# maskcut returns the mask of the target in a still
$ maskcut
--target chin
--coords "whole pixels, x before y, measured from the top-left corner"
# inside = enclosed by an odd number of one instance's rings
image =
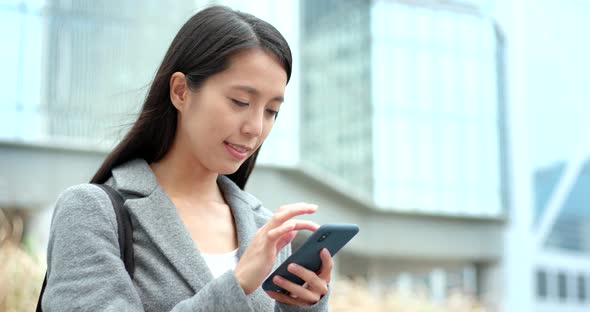
[[[220,174],[225,175],[229,175],[234,173],[237,172],[240,167],[243,163],[239,163],[239,164],[231,166],[224,166],[220,168],[218,168],[220,169],[215,171],[219,173]]]

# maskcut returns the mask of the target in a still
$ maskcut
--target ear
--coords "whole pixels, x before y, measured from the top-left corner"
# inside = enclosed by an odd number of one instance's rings
[[[186,78],[184,74],[180,72],[175,72],[171,77],[169,82],[170,92],[170,99],[172,103],[178,111],[183,111],[186,107],[188,91],[188,87],[186,82]]]

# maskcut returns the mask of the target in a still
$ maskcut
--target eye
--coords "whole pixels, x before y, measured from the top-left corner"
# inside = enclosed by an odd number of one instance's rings
[[[271,109],[267,109],[266,112],[275,118],[276,118],[279,112]]]
[[[249,105],[249,103],[239,101],[235,99],[232,99],[233,103],[241,107],[244,107]]]

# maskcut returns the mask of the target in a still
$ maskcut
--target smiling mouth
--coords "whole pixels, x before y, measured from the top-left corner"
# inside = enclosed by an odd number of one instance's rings
[[[241,153],[247,153],[253,149],[242,145],[233,144],[226,141],[225,143],[232,148],[237,151]]]
[[[243,160],[248,157],[250,151],[254,150],[253,149],[246,146],[230,143],[226,141],[224,141],[224,145],[226,149],[232,157],[238,160]]]

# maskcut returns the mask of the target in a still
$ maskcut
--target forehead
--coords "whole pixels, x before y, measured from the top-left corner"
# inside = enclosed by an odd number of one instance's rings
[[[209,78],[211,83],[224,88],[229,88],[233,86],[245,86],[253,89],[263,96],[274,97],[283,95],[287,81],[287,75],[285,69],[274,55],[261,49],[250,49],[240,52],[230,57],[229,61],[229,65],[227,69]]]

